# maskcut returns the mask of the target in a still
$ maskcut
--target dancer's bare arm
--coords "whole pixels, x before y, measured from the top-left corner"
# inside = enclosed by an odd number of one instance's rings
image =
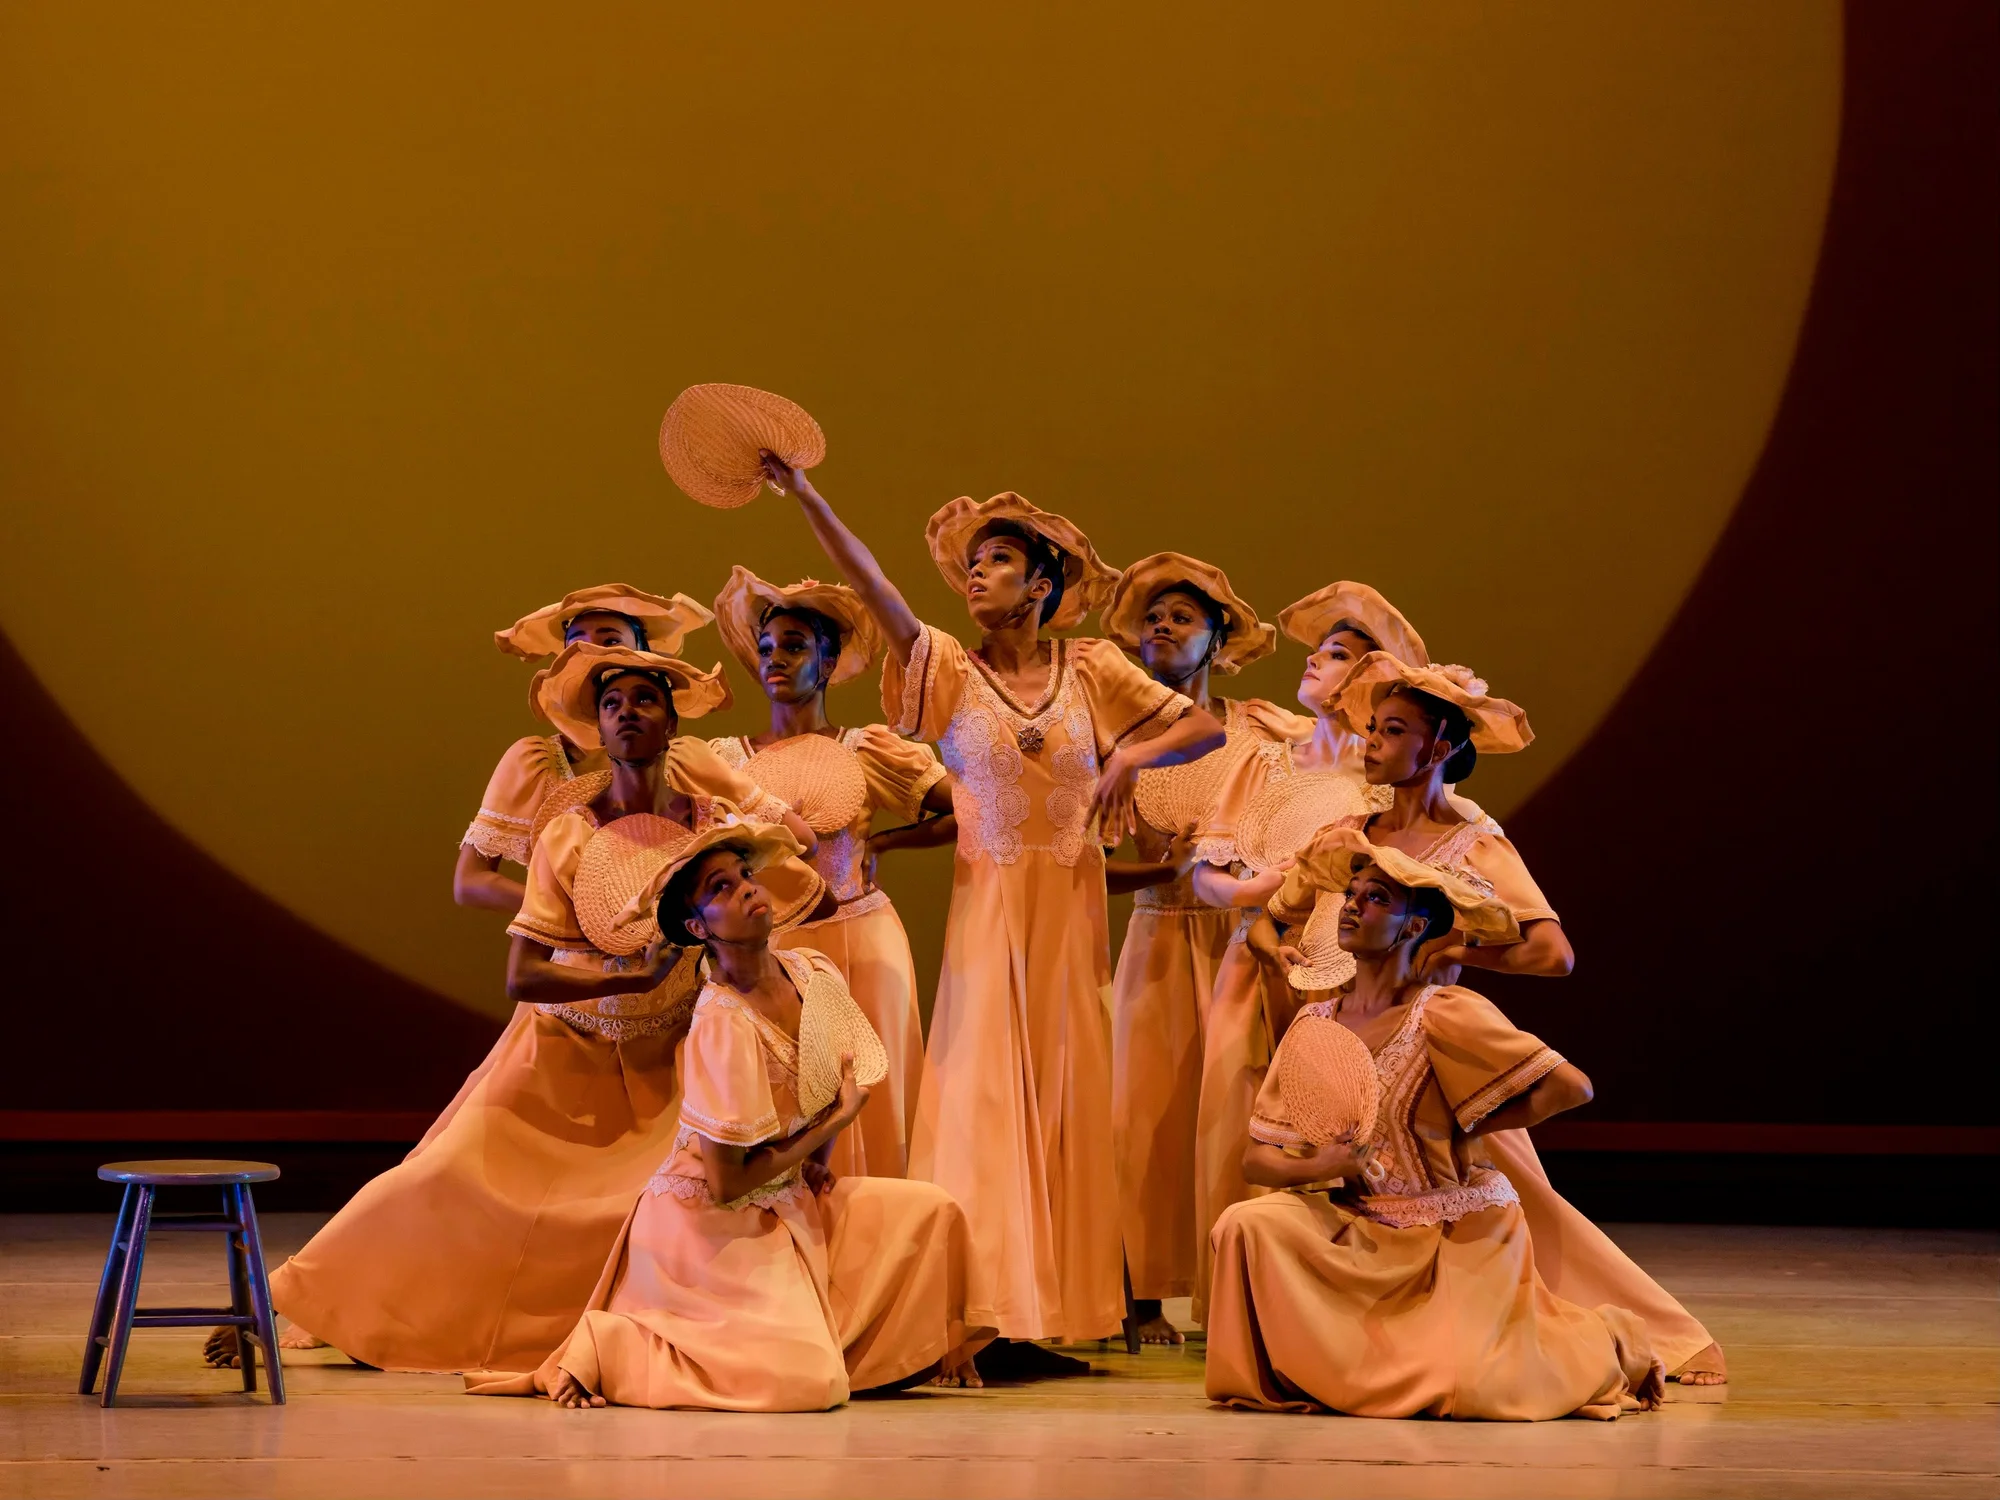
[[[453,896],[455,903],[464,906],[502,911],[512,914],[520,910],[526,887],[519,881],[500,873],[501,857],[485,855],[470,843],[459,847],[453,875]]]
[[[861,1111],[869,1099],[869,1090],[855,1081],[851,1054],[842,1057],[840,1090],[833,1105],[816,1121],[792,1136],[748,1148],[723,1144],[699,1136],[703,1165],[712,1197],[719,1204],[732,1202],[816,1157]]]
[[[856,590],[900,659],[906,660],[923,627],[895,585],[888,579],[866,545],[851,531],[814,487],[805,472],[767,453],[763,461],[770,482],[795,496],[814,535],[847,584]]]
[[[658,986],[679,960],[680,948],[657,941],[646,949],[637,968],[609,973],[593,967],[555,964],[551,947],[515,933],[510,940],[505,991],[512,1000],[542,1003],[572,1002],[615,993],[642,993]]]

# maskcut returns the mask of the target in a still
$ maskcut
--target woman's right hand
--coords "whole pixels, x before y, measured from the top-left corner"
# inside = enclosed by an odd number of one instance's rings
[[[1362,1167],[1356,1143],[1350,1139],[1334,1139],[1323,1144],[1302,1160],[1302,1169],[1311,1173],[1308,1181],[1324,1181],[1336,1178],[1353,1179],[1362,1176]]]
[[[841,1071],[839,1088],[834,1105],[834,1117],[842,1127],[856,1120],[870,1098],[870,1090],[859,1083],[854,1074],[852,1053],[844,1053],[841,1058]]]
[[[759,456],[765,479],[777,493],[797,495],[811,493],[811,487],[804,470],[794,466],[770,451],[759,449]]]
[[[682,950],[661,938],[655,940],[644,950],[636,967],[627,971],[635,983],[643,981],[642,990],[650,990],[662,983],[679,962]]]

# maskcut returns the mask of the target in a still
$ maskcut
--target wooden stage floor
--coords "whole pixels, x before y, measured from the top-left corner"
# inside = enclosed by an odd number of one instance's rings
[[[852,1404],[833,1413],[777,1417],[619,1410],[567,1413],[541,1402],[468,1398],[455,1378],[367,1373],[322,1350],[290,1357],[291,1404],[274,1410],[232,1388],[239,1377],[199,1366],[197,1333],[137,1332],[118,1410],[74,1395],[77,1364],[110,1217],[0,1215],[0,1497],[460,1495],[754,1496],[1215,1496],[1995,1496],[2000,1480],[2000,1237],[1980,1233],[1630,1226],[1615,1235],[1718,1332],[1729,1349],[1734,1384],[1720,1392],[1681,1391],[1663,1412],[1619,1421],[1491,1425],[1252,1414],[1211,1408],[1202,1397],[1199,1347],[1131,1356],[1089,1350],[1104,1376],[967,1393],[930,1391]],[[164,1236],[148,1259],[145,1300],[188,1305],[223,1297],[215,1236]],[[316,1215],[270,1215],[265,1224],[273,1257],[290,1252],[320,1221]]]

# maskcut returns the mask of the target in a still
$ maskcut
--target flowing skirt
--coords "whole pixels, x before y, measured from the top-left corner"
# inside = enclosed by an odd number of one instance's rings
[[[1537,1273],[1533,1243],[1518,1204],[1501,1204],[1440,1225],[1394,1228],[1359,1216],[1324,1195],[1276,1192],[1230,1207],[1216,1227],[1205,1380],[1210,1399],[1242,1407],[1301,1412],[1335,1411],[1358,1416],[1538,1420],[1573,1415],[1607,1418],[1659,1402],[1663,1376],[1641,1319],[1616,1306],[1587,1310],[1552,1294]]]
[[[1197,1255],[1195,1152],[1203,1054],[1203,1021],[1237,913],[1215,908],[1150,908],[1141,904],[1133,910],[1114,978],[1112,1114],[1124,1255],[1135,1299],[1181,1297],[1192,1293]]]
[[[672,1148],[678,1118],[675,1055],[686,1025],[617,1043],[586,1035],[525,1003],[437,1123],[403,1162],[367,1184],[307,1245],[270,1275],[273,1305],[296,1325],[355,1358],[388,1370],[454,1371],[539,1359],[574,1327],[634,1198]]]

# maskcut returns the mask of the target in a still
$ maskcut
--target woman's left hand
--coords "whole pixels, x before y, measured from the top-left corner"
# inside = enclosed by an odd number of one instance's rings
[[[1137,832],[1138,822],[1134,797],[1138,771],[1122,748],[1113,752],[1106,762],[1095,787],[1090,810],[1103,837],[1114,842]]]
[[[809,1189],[815,1196],[823,1196],[831,1190],[838,1179],[831,1168],[816,1159],[808,1158],[801,1166],[801,1176]]]

